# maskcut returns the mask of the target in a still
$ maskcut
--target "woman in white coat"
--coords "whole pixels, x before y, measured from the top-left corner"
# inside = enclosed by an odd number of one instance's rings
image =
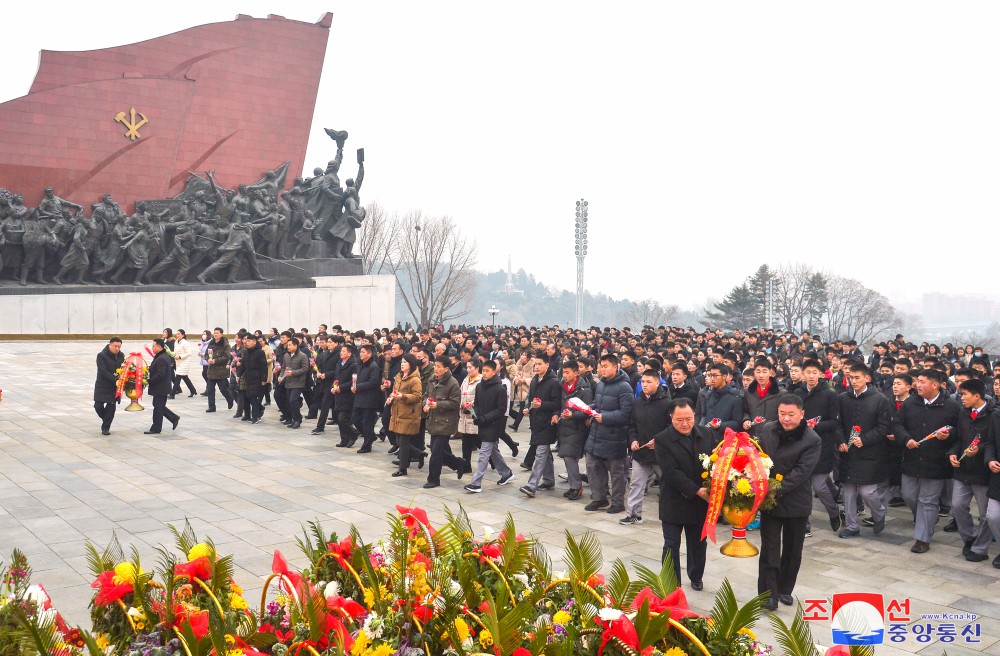
[[[181,382],[184,382],[189,392],[189,397],[193,397],[198,394],[190,378],[192,361],[198,359],[198,351],[192,347],[186,338],[186,332],[179,328],[175,333],[176,340],[174,346],[175,375],[173,393],[177,394],[181,392]]]

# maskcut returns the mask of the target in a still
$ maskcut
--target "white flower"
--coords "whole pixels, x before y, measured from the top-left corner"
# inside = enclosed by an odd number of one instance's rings
[[[49,598],[42,586],[36,584],[28,587],[25,594],[27,601],[32,601],[40,608],[49,603]]]
[[[522,573],[518,573],[513,575],[513,579],[514,578],[519,581],[525,586],[529,586],[529,579],[527,575]]]
[[[336,581],[332,581],[327,583],[324,590],[324,594],[326,598],[334,597],[338,596],[340,592],[340,584]]]
[[[488,525],[485,525],[482,527],[483,531],[483,537],[484,541],[488,541],[492,539],[492,536],[496,533],[496,529]]]
[[[463,591],[461,584],[452,578],[449,582],[449,586],[453,594],[457,595]]]
[[[613,608],[603,608],[598,611],[598,615],[601,620],[608,622],[612,622],[618,619],[623,614],[621,610]]]
[[[143,612],[139,609],[135,607],[130,607],[127,614],[134,618],[139,618],[144,617]]]
[[[773,461],[768,457],[764,457],[763,456],[762,461],[763,466],[769,470],[773,465]]]
[[[561,570],[559,571],[554,571],[552,577],[553,575],[553,581],[555,581],[567,578],[567,570]]]

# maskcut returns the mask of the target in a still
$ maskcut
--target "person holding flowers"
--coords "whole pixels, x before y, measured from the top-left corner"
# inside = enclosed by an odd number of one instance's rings
[[[152,349],[154,356],[149,368],[148,377],[148,392],[153,400],[152,426],[144,434],[159,434],[162,429],[162,423],[164,418],[171,422],[172,429],[176,429],[179,422],[179,416],[166,407],[168,397],[173,387],[173,361],[166,351],[165,342],[161,337],[153,340]]]
[[[101,430],[104,436],[110,435],[110,427],[115,415],[118,400],[116,393],[119,375],[119,369],[123,364],[125,357],[121,352],[122,340],[118,337],[112,337],[96,358],[97,375],[94,387],[94,407],[95,411],[102,421]]]
[[[775,506],[762,511],[760,529],[761,547],[759,564],[758,593],[770,592],[770,598],[765,604],[766,610],[776,610],[779,601],[786,605],[794,604],[792,594],[800,567],[807,523],[812,510],[812,475],[820,458],[823,439],[806,423],[803,400],[792,393],[780,396],[777,409],[778,421],[764,423],[760,429],[759,442],[762,449],[772,460],[771,476],[781,484],[775,493]]]
[[[992,536],[986,517],[990,471],[987,467],[981,443],[988,434],[991,417],[996,407],[994,401],[986,398],[986,388],[981,379],[967,379],[959,385],[959,394],[963,408],[956,429],[956,441],[949,451],[949,460],[953,469],[952,512],[960,535],[963,541],[963,555],[969,562],[980,562],[986,560]],[[978,526],[974,523],[971,512],[971,502],[974,497],[979,511],[980,521]]]
[[[392,390],[385,403],[390,409],[389,431],[395,437],[398,447],[398,469],[391,475],[395,477],[406,476],[410,461],[411,441],[418,435],[420,427],[423,395],[419,367],[416,356],[409,353],[403,355],[400,364],[400,370],[393,382]],[[420,468],[424,465],[422,456],[420,457]]]
[[[948,479],[952,479],[953,469],[948,458],[948,451],[956,440],[953,429],[958,423],[961,406],[953,399],[947,396],[944,389],[945,375],[936,369],[924,369],[916,378],[917,394],[903,403],[893,424],[893,435],[904,447],[902,470],[902,496],[915,517],[913,553],[927,553],[939,515],[941,494]]]

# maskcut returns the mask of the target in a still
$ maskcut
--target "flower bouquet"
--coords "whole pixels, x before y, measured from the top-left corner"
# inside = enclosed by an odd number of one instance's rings
[[[754,545],[746,541],[746,527],[755,517],[758,509],[771,509],[776,502],[775,495],[781,484],[781,475],[769,476],[774,463],[748,434],[727,429],[723,439],[711,454],[700,454],[703,469],[702,478],[709,483],[709,507],[702,536],[711,538],[715,542],[715,530],[720,512],[733,527],[732,539],[720,549],[723,554],[736,557],[754,557],[760,552]]]
[[[133,352],[126,358],[121,366],[116,371],[118,378],[116,389],[116,399],[120,399],[123,394],[132,401],[125,411],[140,411],[145,409],[138,402],[147,383],[148,369],[141,354],[137,352]]]

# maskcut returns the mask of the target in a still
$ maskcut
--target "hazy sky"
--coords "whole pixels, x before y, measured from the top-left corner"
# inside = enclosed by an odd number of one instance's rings
[[[574,289],[573,220],[575,199],[591,202],[587,289],[630,298],[652,297],[685,307],[722,294],[761,264],[799,260],[838,274],[853,276],[890,296],[918,298],[921,291],[992,292],[985,259],[992,245],[1000,174],[1000,93],[997,81],[999,4],[992,2],[712,2],[260,2],[74,3],[61,1],[5,3],[2,101],[25,94],[36,71],[39,49],[78,50],[123,45],[203,23],[232,20],[237,13],[315,21],[326,10],[335,12],[306,167],[322,166],[336,151],[322,127],[349,130],[348,148],[365,147],[367,168],[361,201],[378,200],[389,209],[452,216],[481,243],[480,269],[506,268],[507,256],[548,284]],[[971,258],[975,277],[956,275],[955,256]],[[941,254],[941,270],[907,256]]]

